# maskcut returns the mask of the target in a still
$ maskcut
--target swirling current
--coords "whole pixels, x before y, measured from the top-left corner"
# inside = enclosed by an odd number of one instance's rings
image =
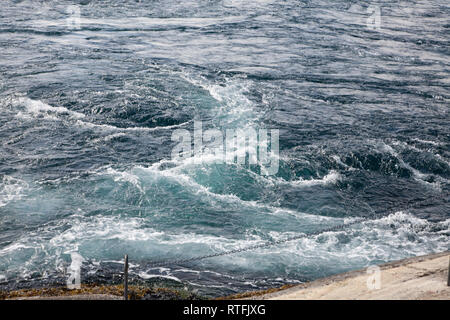
[[[11,288],[65,280],[67,268],[75,261],[82,264],[81,281],[113,282],[122,267],[124,254],[130,255],[130,276],[136,281],[183,286],[204,296],[216,296],[301,282],[406,257],[450,250],[450,220],[449,13],[448,0],[413,1],[254,0],[140,1],[124,0],[98,1],[4,0],[0,11],[0,288]],[[202,121],[203,126],[223,130],[251,127],[279,129],[279,171],[274,175],[265,175],[251,166],[210,161],[174,160],[172,134],[177,128],[193,132],[195,120]],[[315,235],[265,248],[176,265],[153,267],[153,261],[187,259],[315,232]],[[316,232],[361,217],[367,220],[335,232]]]

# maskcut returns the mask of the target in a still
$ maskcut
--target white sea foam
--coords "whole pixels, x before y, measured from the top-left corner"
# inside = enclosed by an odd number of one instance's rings
[[[0,257],[6,254],[8,254],[19,251],[23,249],[28,249],[33,248],[33,245],[31,245],[24,243],[25,241],[23,242],[16,242],[8,245],[1,249],[0,250]]]
[[[123,181],[128,182],[135,186],[140,192],[144,194],[146,192],[140,182],[140,178],[136,175],[126,171],[118,171],[111,168],[106,169],[106,174],[111,175],[114,177],[114,181]]]
[[[23,180],[9,176],[4,175],[0,180],[0,207],[6,206],[9,202],[20,200],[24,194],[27,189],[29,188],[29,184]]]
[[[348,164],[343,163],[342,159],[337,155],[332,155],[331,158],[338,164],[342,166],[347,170],[349,171],[353,171],[356,170],[356,169],[352,167],[347,165]]]
[[[340,248],[334,248],[340,251],[352,250],[348,245],[363,246],[369,246],[376,249],[377,246],[383,247],[387,250],[382,254],[389,254],[388,246],[401,252],[401,248],[407,248],[415,253],[424,253],[433,249],[439,250],[450,244],[450,239],[446,236],[449,231],[449,220],[437,223],[431,223],[424,219],[417,218],[408,213],[400,211],[372,221],[363,222],[360,226],[353,227],[334,232],[329,232],[311,237],[306,237],[306,244],[313,240],[312,246],[316,249],[324,247],[329,249],[339,243],[338,234],[348,234],[351,239],[349,244],[345,244]],[[220,236],[190,233],[178,234],[171,234],[155,230],[151,228],[142,228],[143,219],[132,218],[128,219],[118,219],[111,217],[99,217],[94,219],[90,219],[73,224],[72,228],[53,238],[54,244],[61,244],[80,239],[76,235],[82,235],[82,239],[118,239],[130,241],[150,241],[163,247],[167,246],[172,247],[176,251],[180,250],[174,248],[180,245],[195,245],[212,248],[216,251],[235,249],[262,243],[263,241],[260,237],[253,235],[245,239],[231,239]],[[274,232],[269,233],[274,240],[279,240],[298,234],[290,232]],[[443,231],[440,235],[432,233],[435,228],[439,228]],[[335,252],[331,250],[328,254],[345,254],[349,252]],[[319,238],[325,236],[329,238],[324,243]],[[273,250],[282,250],[282,246]],[[423,242],[428,238],[429,243]],[[269,252],[273,249],[268,248]]]
[[[436,223],[431,223],[424,219],[419,219],[406,212],[396,212],[385,217],[365,222],[359,225],[354,225],[350,228],[332,232],[327,232],[311,237],[306,237],[299,240],[286,243],[278,247],[278,253],[282,257],[291,257],[297,260],[300,265],[306,267],[310,264],[321,264],[322,260],[329,264],[337,263],[341,266],[359,264],[368,264],[372,261],[390,261],[410,256],[421,255],[433,252],[447,251],[450,244],[450,237],[448,237],[450,231],[448,221]],[[276,240],[285,238],[287,233],[271,232],[271,236]],[[443,229],[441,233],[434,233],[435,228]]]
[[[13,105],[20,106],[24,107],[25,109],[17,114],[17,117],[25,118],[29,119],[38,118],[43,118],[49,120],[59,120],[59,116],[64,116],[76,119],[80,119],[86,116],[82,113],[72,111],[64,107],[57,107],[51,106],[39,100],[34,100],[27,97],[20,97],[14,98],[12,100]]]
[[[91,129],[97,129],[103,131],[112,131],[135,132],[151,132],[163,130],[168,130],[182,127],[190,123],[190,120],[179,124],[166,126],[148,127],[125,127],[123,128],[111,125],[105,124],[98,124],[81,120],[77,120],[75,124],[81,127]]]
[[[315,222],[338,221],[343,219],[310,214],[288,209],[280,208],[267,204],[249,200],[243,200],[236,195],[232,194],[220,194],[210,191],[210,189],[200,184],[188,175],[183,173],[180,167],[176,167],[164,170],[160,170],[158,163],[149,168],[137,167],[130,171],[133,173],[118,171],[110,168],[106,169],[105,173],[115,176],[117,180],[127,181],[133,184],[142,192],[145,192],[140,183],[140,179],[145,179],[144,174],[150,174],[153,179],[163,178],[168,179],[173,182],[184,186],[186,190],[191,192],[192,194],[205,196],[207,200],[222,201],[228,203],[237,203],[241,206],[247,208],[264,210],[266,213],[279,216],[284,215],[294,216],[305,221]],[[331,183],[333,180],[333,172],[324,180],[316,183]],[[98,174],[103,174],[101,170]]]
[[[273,246],[224,257],[218,257],[207,261],[208,264],[220,263],[222,267],[231,264],[235,267],[242,267],[252,271],[270,271],[274,264],[287,265],[294,269],[310,268],[314,266],[322,268],[336,263],[343,268],[368,264],[372,261],[389,261],[414,255],[418,255],[447,250],[450,245],[450,219],[435,223],[415,217],[407,212],[396,212],[384,217],[352,226],[335,232],[326,232]],[[77,250],[89,243],[111,243],[103,250],[114,250],[114,243],[119,240],[138,250],[142,257],[155,261],[161,260],[160,255],[166,260],[188,258],[199,255],[238,249],[264,243],[268,240],[250,232],[243,238],[229,238],[222,236],[192,233],[169,233],[146,226],[146,219],[108,216],[87,217],[77,216],[61,221],[60,225],[70,226],[65,231],[55,234],[55,226],[44,226],[37,231],[28,233],[14,243],[0,250],[0,258],[5,259],[26,248],[31,253],[27,263],[18,267],[24,276],[29,275],[33,268],[33,264],[56,260],[54,248],[62,248],[64,253]],[[302,233],[270,231],[267,235],[274,240],[281,240]],[[161,276],[149,271],[143,277]],[[165,276],[172,277],[167,272]]]
[[[442,142],[438,141],[425,140],[417,138],[413,138],[415,139],[411,139],[420,143],[427,144],[429,144],[435,146],[439,146],[443,144]]]
[[[42,119],[53,121],[70,121],[77,126],[89,129],[95,129],[103,131],[113,131],[126,132],[151,132],[163,130],[169,130],[182,127],[190,123],[190,120],[179,124],[165,126],[151,127],[127,127],[123,128],[112,125],[92,123],[86,120],[86,115],[82,113],[70,110],[64,107],[56,106],[51,106],[39,100],[34,100],[27,97],[11,98],[12,105],[16,107],[22,108],[16,115],[16,117],[27,120]],[[120,136],[112,134],[104,139],[106,141]]]
[[[439,154],[434,152],[432,148],[422,149],[408,143],[394,140],[392,144],[396,146],[398,146],[404,149],[408,149],[420,153],[426,152],[440,161],[446,163],[449,167],[450,165],[450,161]],[[418,139],[412,139],[415,141],[419,141],[426,144],[436,146],[442,145],[442,143],[440,142],[426,141]]]
[[[228,80],[224,85],[214,84],[200,77],[195,77],[187,73],[181,73],[180,76],[192,84],[202,88],[208,92],[219,104],[218,107],[211,106],[215,115],[214,120],[216,125],[222,127],[227,127],[243,129],[247,127],[251,127],[256,124],[260,114],[255,108],[254,104],[246,95],[251,85],[243,79],[237,80]]]
[[[403,167],[407,169],[412,172],[414,179],[420,183],[430,187],[439,192],[442,191],[442,182],[446,182],[446,180],[439,176],[435,176],[436,182],[428,182],[426,179],[434,175],[420,172],[418,169],[416,169],[402,159],[402,157],[391,146],[386,144],[383,142],[379,144],[380,150],[388,153],[395,157]]]
[[[163,278],[176,281],[179,282],[181,282],[182,281],[178,278],[174,276],[161,274],[151,274],[143,271],[138,273],[139,277],[140,277],[143,279],[159,278]]]
[[[332,169],[329,173],[320,179],[302,179],[290,181],[289,181],[284,182],[292,185],[303,186],[305,186],[324,185],[333,184],[337,182],[341,179],[341,175],[336,171]]]
[[[173,27],[206,27],[210,25],[214,25],[224,23],[230,23],[242,21],[245,17],[241,16],[237,16],[217,17],[213,18],[209,17],[179,17],[167,18],[147,17],[141,16],[141,17],[113,18],[104,17],[95,19],[81,16],[79,20],[81,26],[94,25],[97,27],[111,28],[111,27],[123,29],[123,28],[143,30],[141,28],[159,28],[164,27],[168,28]],[[67,23],[63,20],[34,20],[34,23],[42,24],[48,27],[65,25]]]
[[[93,143],[95,144],[101,142],[108,142],[117,138],[123,137],[127,135],[123,132],[118,132],[120,133],[116,133],[105,136],[101,138],[93,139],[92,142]]]

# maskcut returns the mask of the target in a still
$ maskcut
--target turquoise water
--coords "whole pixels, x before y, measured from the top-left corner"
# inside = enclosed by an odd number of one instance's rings
[[[75,256],[83,260],[81,281],[112,281],[122,267],[124,253],[131,257],[130,277],[142,281],[164,281],[214,296],[305,281],[374,264],[449,249],[450,132],[448,79],[449,73],[448,3],[444,0],[375,2],[381,9],[380,30],[367,27],[367,2],[349,1],[152,1],[148,2],[124,1],[15,1],[3,3],[0,15],[0,284],[6,288],[64,280]],[[186,129],[193,134],[194,120],[201,121],[204,128],[229,129],[262,128],[279,129],[279,169],[276,175],[263,176],[257,168],[233,163],[219,164],[209,158],[172,160],[171,153],[176,143],[170,139],[175,129]],[[327,232],[271,247],[188,263],[153,267],[154,261],[184,259],[240,248],[314,232],[359,218],[368,220],[336,232]],[[75,24],[67,25],[68,5],[79,5],[80,15]]]

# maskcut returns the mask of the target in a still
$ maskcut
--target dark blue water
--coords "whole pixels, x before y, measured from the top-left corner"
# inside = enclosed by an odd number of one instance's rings
[[[63,277],[73,259],[83,259],[82,279],[108,273],[108,268],[119,267],[125,253],[131,257],[131,275],[143,280],[166,278],[205,295],[220,295],[299,282],[406,257],[450,249],[450,119],[449,115],[450,11],[448,0],[372,2],[380,11],[380,29],[368,27],[368,3],[364,1],[276,1],[272,0],[128,1],[1,1],[0,18],[0,282],[5,286],[22,280],[39,282],[41,278]],[[265,176],[247,165],[171,160],[173,130],[179,129],[193,130],[194,119],[203,121],[203,126],[217,129],[254,127],[279,129],[280,167],[276,176]],[[337,232],[327,232],[272,247],[184,264],[155,268],[150,263],[164,259],[182,259],[254,245],[338,225],[360,217],[369,220]],[[71,17],[70,5],[78,5],[80,16],[74,23]]]

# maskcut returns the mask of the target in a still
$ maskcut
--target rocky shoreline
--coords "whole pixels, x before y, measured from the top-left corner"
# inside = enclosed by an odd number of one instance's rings
[[[9,291],[0,291],[0,300],[8,300],[12,299],[17,300],[124,300],[124,289],[123,285],[81,285],[81,289],[69,289],[64,286],[45,288],[24,289]],[[178,290],[169,288],[151,287],[147,287],[131,285],[128,289],[128,300],[203,300],[204,298],[186,290]]]

